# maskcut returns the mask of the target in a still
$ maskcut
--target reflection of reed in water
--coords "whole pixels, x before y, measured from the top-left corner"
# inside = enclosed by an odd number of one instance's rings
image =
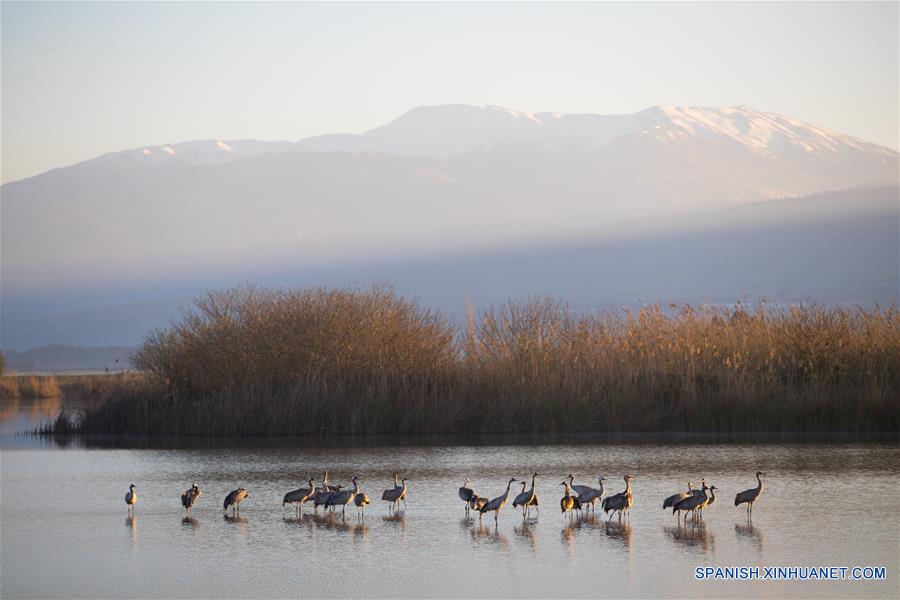
[[[736,536],[739,540],[743,539],[751,541],[762,551],[764,543],[762,533],[759,528],[750,523],[746,524],[739,524],[735,523],[735,530]]]
[[[51,397],[49,398],[30,399],[14,398],[5,398],[0,401],[0,423],[23,418],[31,422],[23,424],[30,428],[36,427],[42,421],[56,418],[60,412],[62,397]]]
[[[632,525],[626,521],[619,523],[607,523],[604,528],[606,535],[612,539],[620,541],[626,549],[630,549],[632,545]]]
[[[676,543],[690,547],[695,547],[707,551],[714,549],[714,536],[709,533],[705,525],[701,523],[695,526],[687,527],[683,525],[674,526],[664,526],[662,531]]]

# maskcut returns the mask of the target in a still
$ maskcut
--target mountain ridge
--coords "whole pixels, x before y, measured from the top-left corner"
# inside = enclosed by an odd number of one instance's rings
[[[93,161],[103,161],[129,165],[156,165],[174,161],[196,165],[230,161],[255,155],[304,151],[335,152],[374,152],[425,157],[448,158],[510,142],[582,144],[591,149],[597,149],[623,135],[634,134],[653,135],[662,140],[678,135],[720,134],[761,151],[769,150],[773,139],[763,140],[758,134],[766,133],[778,143],[792,145],[810,151],[838,153],[841,146],[878,155],[888,160],[897,158],[899,152],[862,139],[808,123],[798,119],[741,105],[724,107],[654,105],[629,114],[562,113],[548,111],[533,113],[492,105],[442,104],[414,107],[389,122],[357,134],[344,132],[312,136],[295,141],[245,139],[233,140],[213,138],[154,144],[110,152],[7,184],[28,180],[56,170],[69,168]],[[402,136],[424,134],[429,138],[461,132],[473,134],[457,139],[415,144]],[[803,139],[804,135],[814,137],[816,146]],[[477,127],[494,127],[478,135]],[[756,135],[748,135],[754,128]]]

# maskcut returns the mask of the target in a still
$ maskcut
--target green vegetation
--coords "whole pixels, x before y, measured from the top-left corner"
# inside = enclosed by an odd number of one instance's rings
[[[897,430],[900,423],[900,318],[895,308],[835,309],[807,306],[782,309],[763,305],[730,309],[689,307],[578,315],[556,300],[542,299],[514,302],[469,317],[465,331],[459,331],[441,315],[381,287],[369,290],[272,290],[244,287],[206,294],[179,323],[149,335],[133,359],[146,375],[107,391],[106,400],[84,414],[79,429],[94,433],[226,435],[300,435],[422,433],[631,431],[714,431]]]

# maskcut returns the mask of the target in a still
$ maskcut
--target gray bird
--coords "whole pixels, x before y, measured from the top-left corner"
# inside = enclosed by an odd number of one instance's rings
[[[715,492],[718,488],[714,485],[709,487],[709,496],[707,502],[699,507],[698,510],[701,521],[703,517],[703,510],[713,505],[716,501],[716,496]]]
[[[328,472],[326,469],[323,474],[323,487],[330,491],[338,491],[338,485],[331,485],[328,480]]]
[[[235,512],[239,513],[239,504],[249,497],[249,493],[242,487],[230,492],[226,497],[223,503],[223,507],[226,512],[230,505],[234,516]]]
[[[358,515],[364,515],[364,509],[366,505],[370,504],[370,500],[368,496],[363,492],[357,492],[354,497],[353,501],[358,511]]]
[[[698,512],[709,500],[707,493],[708,488],[704,483],[700,494],[692,494],[673,505],[673,514],[677,511],[689,511],[692,516],[692,521],[696,520]]]
[[[536,494],[535,481],[538,474],[534,473],[532,478],[531,487],[526,493],[525,489],[527,482],[523,480],[522,482],[523,489],[522,493],[518,494],[513,503],[514,508],[521,506],[523,510],[523,517],[527,517],[531,506],[538,506],[539,502]]]
[[[627,512],[633,506],[633,497],[631,491],[631,483],[633,477],[625,474],[624,479],[626,483],[626,487],[625,491],[619,493],[608,497],[602,501],[601,506],[602,510],[606,513],[610,513],[608,523],[611,519],[613,514],[619,512],[619,519],[621,519],[623,512]]]
[[[757,470],[756,477],[758,481],[758,486],[738,493],[735,498],[734,505],[737,506],[743,503],[748,503],[747,511],[748,519],[752,517],[752,509],[754,502],[763,494],[764,486],[759,476],[766,474]]]
[[[283,499],[283,507],[287,504],[296,504],[296,510],[298,514],[301,512],[303,503],[308,501],[312,498],[316,491],[313,479],[308,479],[308,488],[301,488],[288,492]]]
[[[663,503],[663,509],[671,508],[676,504],[689,497],[695,492],[692,482],[688,482],[688,490],[689,491],[672,495],[666,498]],[[676,512],[680,522],[681,511]]]
[[[600,499],[601,499],[605,491],[603,482],[606,480],[603,476],[598,477],[599,488],[595,489],[588,486],[577,486],[582,490],[580,491],[576,490],[578,494],[577,498],[578,502],[581,506],[589,505],[594,512],[595,508],[595,502]]]
[[[201,495],[200,487],[195,483],[181,495],[181,502],[186,511],[192,511],[192,507],[198,500]]]
[[[468,517],[470,510],[470,503],[471,499],[475,496],[475,492],[472,488],[468,487],[470,483],[470,479],[466,478],[463,486],[459,488],[458,492],[459,498],[465,502],[465,512]]]
[[[473,495],[468,504],[468,508],[475,511],[479,512],[479,519],[484,514],[480,510],[488,503],[488,498],[482,497],[477,495]]]
[[[407,490],[407,482],[408,480],[405,476],[401,481],[401,486],[388,489],[383,492],[381,500],[389,502],[389,510],[394,510],[401,500],[406,503],[405,499]],[[395,476],[395,482],[396,480],[396,474]]]
[[[353,476],[351,480],[353,484],[353,490],[343,490],[332,494],[326,501],[325,505],[326,509],[331,507],[333,511],[336,506],[342,506],[342,516],[346,515],[345,514],[346,505],[350,504],[359,491],[359,487],[357,477]]]
[[[508,483],[506,490],[503,494],[491,500],[478,509],[483,514],[487,512],[495,512],[495,524],[498,520],[498,515],[499,511],[505,504],[508,498],[511,484],[517,480],[511,478]]]
[[[340,493],[344,486],[340,485],[334,486],[334,490],[319,488],[313,496],[314,511],[317,511],[318,506],[324,505],[327,509],[331,498],[336,494]]]
[[[132,483],[129,487],[129,492],[126,493],[125,497],[125,501],[129,512],[132,512],[135,505],[137,501],[137,495],[135,491],[134,491],[136,486]]]

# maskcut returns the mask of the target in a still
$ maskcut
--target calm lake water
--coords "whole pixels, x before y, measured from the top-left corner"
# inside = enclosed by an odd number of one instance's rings
[[[452,440],[420,445],[305,445],[249,442],[190,448],[176,441],[139,448],[72,440],[65,444],[13,434],[57,414],[59,402],[7,403],[0,408],[0,597],[42,597],[474,597],[884,597],[900,597],[900,444],[895,440],[785,442],[782,438],[749,438],[738,441],[678,438],[578,439],[555,443],[501,444]],[[567,523],[558,512],[562,478],[571,472],[585,485],[601,474],[609,478],[608,493],[624,490],[623,473],[634,475],[634,506],[629,524],[586,516]],[[347,483],[355,473],[374,502],[361,520],[351,506],[345,519],[305,510],[300,518],[281,507],[282,495],[328,467],[332,481]],[[695,567],[885,566],[888,579],[881,581],[696,581]],[[526,522],[512,507],[503,508],[497,528],[491,518],[466,517],[456,490],[468,476],[480,495],[499,496],[510,477],[523,478],[537,470],[541,515]],[[661,509],[662,499],[702,477],[719,488],[720,500],[706,511],[703,527],[677,527],[674,515]],[[392,516],[378,499],[395,471],[410,478],[408,509]],[[766,490],[749,525],[743,509],[732,506],[735,492],[755,486],[754,471],[765,470]],[[237,520],[223,515],[222,499],[239,485],[251,492]],[[189,519],[180,506],[180,493],[196,480],[204,493]],[[130,483],[136,483],[139,500],[133,517],[129,517],[123,499]]]

